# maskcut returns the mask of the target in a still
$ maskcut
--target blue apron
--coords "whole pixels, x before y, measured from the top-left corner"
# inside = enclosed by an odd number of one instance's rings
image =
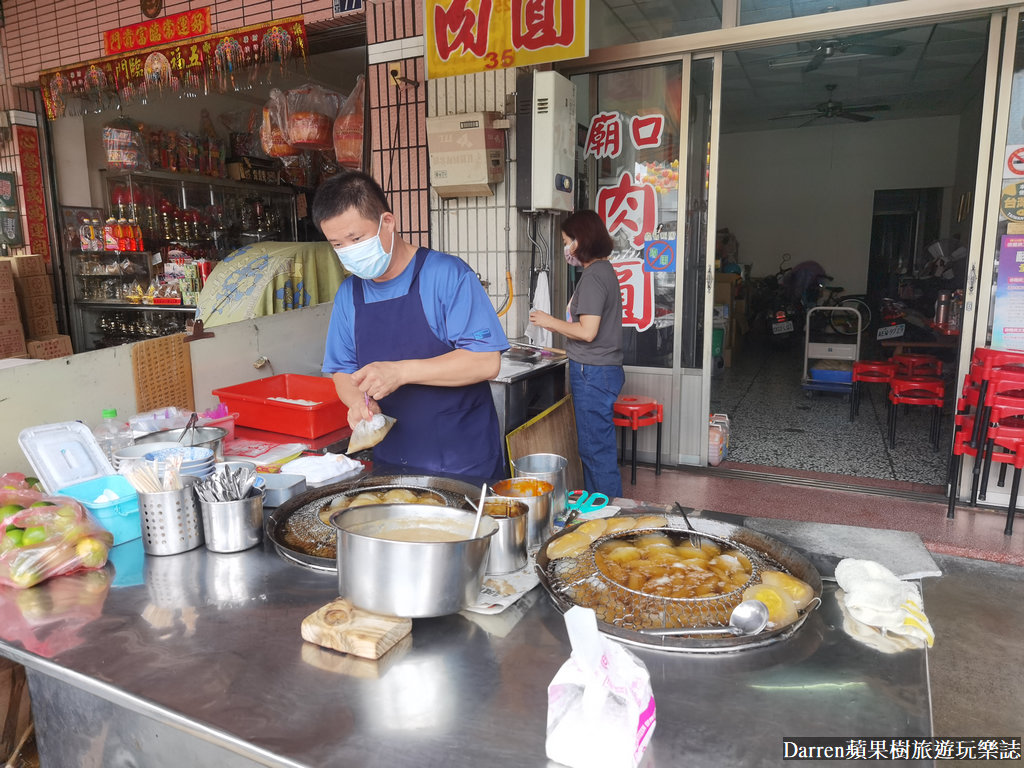
[[[412,384],[403,386],[379,401],[382,412],[398,420],[382,442],[373,448],[374,462],[430,472],[442,472],[486,478],[503,477],[499,426],[489,385],[486,381],[462,387],[452,387]],[[432,358],[452,351],[453,347],[437,338],[427,322],[419,290],[419,274],[429,251],[419,247],[413,261],[413,278],[407,294],[401,297],[370,303],[365,303],[362,280],[353,276],[356,284],[353,289],[356,361],[360,368],[372,362]]]

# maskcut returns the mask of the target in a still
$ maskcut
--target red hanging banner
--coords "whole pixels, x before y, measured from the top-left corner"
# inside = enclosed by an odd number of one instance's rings
[[[204,7],[110,30],[104,32],[104,54],[111,56],[151,47],[171,44],[182,40],[209,34],[212,32],[210,7]]]
[[[49,238],[39,145],[38,129],[32,126],[14,125],[14,133],[24,193],[24,208],[27,221],[27,241],[32,253],[41,254],[48,263],[50,257]]]
[[[46,70],[39,75],[47,117],[51,119],[130,104],[161,95],[205,95],[212,91],[222,93],[253,85],[276,72],[283,74],[293,60],[300,59],[306,67],[307,39],[302,16],[297,16],[261,24],[253,25],[221,33],[192,37],[174,44],[148,48],[141,52],[128,52],[71,66]]]

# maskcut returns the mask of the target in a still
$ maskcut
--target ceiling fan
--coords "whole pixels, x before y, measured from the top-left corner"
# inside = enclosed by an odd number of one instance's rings
[[[886,104],[868,104],[845,107],[842,102],[832,100],[832,96],[837,84],[829,84],[825,86],[828,92],[827,101],[820,103],[810,110],[794,112],[771,118],[772,120],[796,118],[809,118],[798,127],[806,126],[821,118],[841,118],[858,122],[866,122],[874,119],[872,116],[861,113],[868,112],[888,111],[891,107]]]
[[[800,66],[802,72],[810,72],[817,69],[829,59],[844,59],[874,56],[897,56],[903,51],[903,46],[895,45],[882,45],[858,41],[862,39],[871,39],[868,35],[863,35],[845,39],[833,38],[812,42],[803,50],[769,60],[768,65],[771,69]]]

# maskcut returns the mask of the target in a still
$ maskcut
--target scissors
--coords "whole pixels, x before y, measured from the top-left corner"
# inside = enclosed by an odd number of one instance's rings
[[[609,497],[603,493],[597,492],[591,493],[585,490],[579,489],[568,492],[567,497],[567,508],[571,511],[579,515],[584,515],[601,510],[609,504]]]

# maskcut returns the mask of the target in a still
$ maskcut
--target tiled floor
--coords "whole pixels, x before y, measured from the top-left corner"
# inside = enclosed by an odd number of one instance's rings
[[[1004,510],[958,507],[953,520],[946,519],[947,501],[941,489],[908,483],[878,480],[853,485],[846,477],[803,471],[792,471],[767,475],[755,467],[726,462],[718,468],[693,468],[665,469],[659,477],[650,466],[638,466],[637,485],[630,485],[628,466],[623,471],[624,496],[635,500],[662,504],[677,501],[687,507],[748,516],[820,522],[916,532],[931,552],[1024,565],[1024,516],[1018,513],[1016,534],[1009,536],[1003,534],[1006,517]]]
[[[729,458],[740,463],[934,485],[946,484],[949,426],[945,423],[939,451],[933,451],[928,442],[930,410],[918,407],[899,413],[896,448],[890,449],[887,444],[885,399],[881,385],[864,386],[859,416],[852,424],[849,420],[849,401],[841,394],[808,391],[803,388],[804,345],[795,338],[789,346],[777,347],[748,334],[740,351],[733,356],[733,366],[715,371],[711,387],[712,412],[728,414],[731,424]],[[865,359],[873,351],[865,348],[860,355]]]

